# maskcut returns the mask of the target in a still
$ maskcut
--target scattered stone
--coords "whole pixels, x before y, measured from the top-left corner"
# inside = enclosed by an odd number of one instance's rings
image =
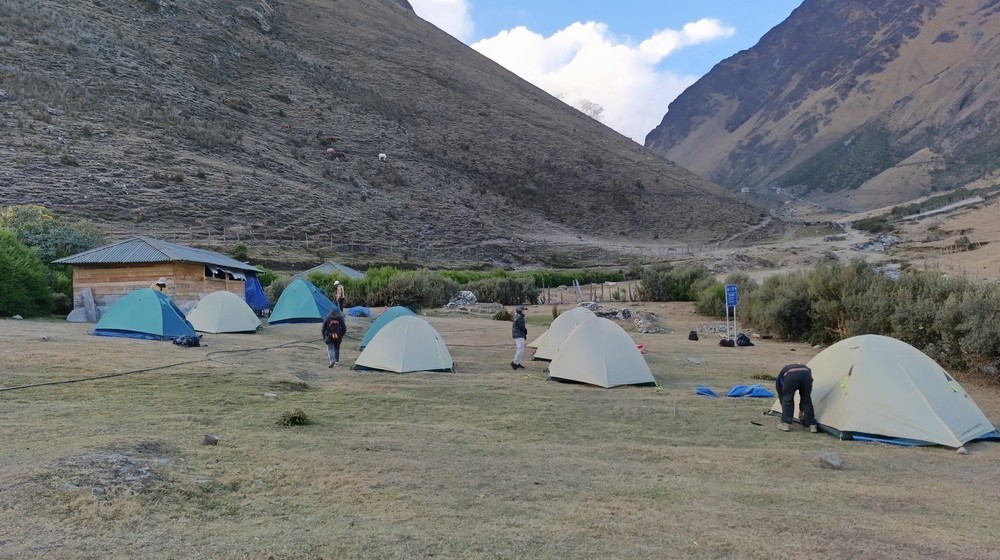
[[[691,357],[687,357],[687,362],[694,365],[699,365],[702,363],[699,359]]]
[[[620,320],[626,320],[630,319],[632,315],[630,310],[628,308],[624,308],[617,312],[615,317]]]
[[[826,453],[819,457],[820,467],[835,470],[842,470],[844,466],[842,458],[837,453]]]
[[[24,318],[18,314],[16,314],[12,316],[12,319],[17,320],[21,320]]]
[[[276,393],[271,392],[267,392],[263,394],[263,397],[268,400],[275,400],[278,398],[278,394]]]
[[[583,307],[591,311],[596,313],[599,308],[598,304],[595,302],[582,302],[578,304],[578,307]]]
[[[452,308],[463,306],[475,305],[479,302],[473,292],[466,290],[462,290],[454,297],[449,302],[445,307]]]
[[[99,487],[93,487],[92,490],[93,495],[98,496],[102,496],[106,494],[106,490],[102,487],[97,486]]]
[[[51,341],[52,339],[53,338],[47,335],[44,335],[40,337],[41,342],[42,341]]]
[[[213,446],[218,444],[219,438],[213,435],[205,434],[203,437],[202,445],[211,445]]]
[[[956,453],[960,455],[968,455],[968,451],[964,446],[957,449],[956,448]]]

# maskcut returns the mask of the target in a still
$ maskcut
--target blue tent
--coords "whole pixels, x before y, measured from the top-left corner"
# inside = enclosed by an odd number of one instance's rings
[[[288,323],[314,323],[321,322],[336,306],[326,295],[313,284],[307,280],[299,279],[291,282],[282,293],[274,307],[268,321],[269,325]]]
[[[394,319],[400,316],[407,315],[415,315],[410,309],[400,306],[395,306],[387,309],[381,314],[378,317],[369,328],[361,340],[359,350],[364,350],[373,337],[387,324]]]
[[[252,310],[256,312],[269,308],[271,304],[266,295],[259,279],[255,274],[246,274],[245,289],[245,300]]]
[[[143,288],[129,293],[110,306],[95,326],[94,335],[159,340],[172,340],[181,336],[197,336],[193,327],[185,318],[183,313],[170,298],[161,292],[148,288]]]

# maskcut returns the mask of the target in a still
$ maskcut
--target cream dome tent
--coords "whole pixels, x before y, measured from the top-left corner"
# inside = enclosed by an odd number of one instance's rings
[[[219,290],[208,294],[198,301],[194,307],[188,312],[187,318],[197,331],[212,333],[224,333],[255,332],[261,324],[260,320],[249,306],[243,299],[229,291]]]
[[[812,394],[816,417],[821,429],[844,439],[870,439],[906,445],[937,444],[957,448],[968,442],[996,432],[994,426],[958,383],[934,361],[916,348],[894,338],[877,335],[862,335],[843,340],[822,351],[806,364],[812,369],[814,379]],[[780,415],[780,400],[771,407],[771,413]]]
[[[359,356],[353,369],[374,369],[402,373],[418,371],[453,371],[454,363],[449,351],[439,333],[425,320],[414,315],[401,315],[386,324],[373,336]]]
[[[648,365],[633,340],[626,331],[613,321],[596,317],[578,325],[564,340],[549,367],[550,377],[558,380],[573,381],[596,385],[606,388],[623,385],[654,385],[655,381]]]
[[[553,360],[560,346],[566,338],[579,324],[598,317],[586,307],[576,307],[559,315],[542,335],[531,343],[536,349],[532,360]]]

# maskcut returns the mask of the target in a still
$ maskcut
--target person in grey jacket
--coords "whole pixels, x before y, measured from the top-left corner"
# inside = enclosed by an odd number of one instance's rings
[[[514,356],[511,365],[513,370],[525,368],[520,364],[525,352],[527,332],[524,314],[526,308],[522,305],[518,305],[515,310],[515,315],[513,320],[512,333],[516,348]]]

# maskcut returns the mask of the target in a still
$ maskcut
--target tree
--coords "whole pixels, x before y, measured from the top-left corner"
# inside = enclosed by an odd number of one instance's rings
[[[23,206],[10,206],[0,209],[0,227],[13,233],[21,243],[36,249],[38,257],[45,263],[99,246],[104,242],[104,235],[94,224],[84,221],[68,223],[53,215],[45,207],[25,205]]]
[[[52,295],[47,284],[47,269],[34,251],[19,241],[14,234],[8,231],[0,230],[0,303],[0,316],[12,316],[16,314],[26,317],[46,315],[52,313],[53,307]]]

